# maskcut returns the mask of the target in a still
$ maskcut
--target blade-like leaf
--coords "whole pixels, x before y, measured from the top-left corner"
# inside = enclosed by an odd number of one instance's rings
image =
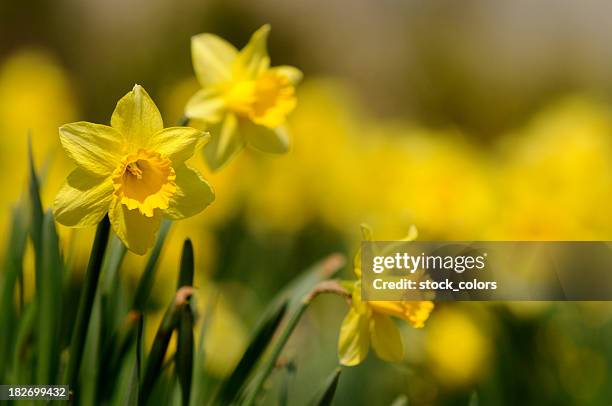
[[[332,402],[335,395],[339,379],[341,373],[341,369],[337,368],[326,380],[323,386],[320,391],[315,397],[311,403],[312,406],[330,406]]]
[[[181,257],[177,289],[179,289],[184,286],[193,286],[194,270],[194,256],[193,245],[190,239],[186,239],[184,243]]]
[[[248,377],[267,348],[271,341],[287,310],[288,305],[286,301],[267,319],[263,320],[259,327],[256,331],[240,361],[232,373],[222,385],[219,390],[216,397],[216,404],[226,405],[230,404],[236,400]]]
[[[17,329],[17,313],[14,304],[15,287],[22,273],[22,264],[26,243],[28,230],[26,217],[20,208],[14,208],[12,211],[12,223],[10,229],[10,237],[5,256],[4,271],[1,275],[0,302],[0,326],[4,326],[0,330],[0,382],[6,375],[9,368],[9,355],[12,351],[13,345],[14,333]]]
[[[76,320],[71,339],[70,348],[70,356],[68,366],[66,370],[65,381],[72,389],[76,389],[78,377],[87,331],[98,284],[102,264],[108,241],[110,226],[109,217],[105,217],[98,226],[82,290],[78,308]]]
[[[175,360],[176,366],[176,371],[180,385],[183,405],[188,406],[190,397],[193,372],[194,341],[193,334],[194,315],[191,307],[188,303],[179,310],[179,316],[177,336],[177,348]],[[193,246],[191,240],[187,239],[184,243],[180,264],[179,275],[177,289],[186,286],[192,286],[194,273],[194,257]]]
[[[188,305],[188,299],[194,289],[185,287],[180,289],[166,311],[158,329],[149,355],[147,359],[145,368],[139,391],[139,404],[146,404],[163,369],[163,363],[173,331],[177,327],[180,311],[183,306]]]
[[[51,212],[47,212],[44,216],[42,249],[44,261],[41,265],[41,284],[44,288],[39,293],[39,313],[37,343],[38,360],[37,371],[37,383],[42,384],[52,384],[57,383],[57,375],[59,364],[59,328],[60,324],[62,288],[61,282],[63,277],[62,272],[62,263],[59,250],[59,243],[54,220]]]
[[[35,327],[36,317],[38,313],[38,305],[36,300],[27,304],[19,321],[15,336],[16,336],[12,363],[13,368],[9,382],[17,385],[20,382],[29,382],[32,378],[31,373],[33,365],[33,359],[32,355],[33,349],[31,345],[33,333]]]
[[[262,363],[253,379],[239,396],[245,400],[243,404],[248,405],[254,404],[258,394],[263,386],[263,384],[274,368],[279,357],[291,334],[309,305],[313,297],[312,292],[316,285],[336,273],[344,264],[344,259],[341,255],[335,254],[317,264],[285,289],[279,295],[279,299],[288,295],[291,299],[291,306],[287,323],[283,327],[276,341],[272,344],[272,348],[269,355]]]
[[[42,290],[41,285],[42,278],[40,274],[41,270],[42,259],[43,223],[44,216],[40,194],[40,188],[39,179],[35,167],[31,141],[31,137],[28,138],[28,152],[30,177],[29,182],[30,208],[30,228],[31,236],[34,248],[36,263],[35,273],[36,281],[36,289],[37,293]]]
[[[194,344],[193,329],[194,318],[192,310],[189,305],[185,305],[180,309],[179,319],[177,341],[177,348],[175,361],[176,365],[176,370],[181,388],[182,402],[183,406],[188,406],[190,401],[193,370]]]
[[[190,406],[198,406],[204,404],[204,397],[208,388],[206,385],[210,383],[206,380],[206,374],[204,368],[206,358],[206,354],[204,345],[206,334],[218,298],[216,294],[212,298],[208,299],[208,304],[202,317],[196,356],[195,355],[196,361],[194,367],[194,373],[192,381]],[[195,297],[191,299],[194,301]]]

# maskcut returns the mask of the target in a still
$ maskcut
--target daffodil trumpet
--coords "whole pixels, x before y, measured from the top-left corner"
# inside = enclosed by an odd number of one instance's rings
[[[128,249],[142,256],[153,244],[163,218],[178,220],[198,214],[214,200],[214,191],[200,174],[185,162],[209,140],[209,135],[203,131],[188,127],[176,127],[164,128],[161,115],[155,104],[143,88],[137,85],[118,102],[111,118],[110,126],[85,122],[79,122],[63,125],[59,130],[62,147],[77,167],[69,176],[56,197],[53,208],[55,219],[64,226],[83,227],[97,224],[107,213],[115,233]]]

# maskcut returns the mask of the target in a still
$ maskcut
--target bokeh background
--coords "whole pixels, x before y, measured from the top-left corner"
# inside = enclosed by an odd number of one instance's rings
[[[612,4],[603,0],[530,2],[357,0],[164,1],[160,0],[38,0],[23,2],[0,0],[0,227],[6,230],[9,210],[25,189],[27,138],[30,132],[37,164],[44,169],[44,204],[48,207],[71,166],[60,149],[57,126],[79,120],[107,123],[117,100],[139,82],[159,105],[166,124],[174,123],[197,86],[191,67],[189,38],[199,32],[213,32],[241,47],[257,27],[271,22],[270,52],[274,64],[291,64],[305,71],[298,107],[291,118],[292,151],[281,157],[247,151],[218,174],[209,174],[200,156],[195,160],[217,191],[217,201],[201,215],[174,225],[163,256],[151,311],[162,310],[171,297],[182,240],[191,236],[196,248],[197,282],[203,306],[212,295],[220,294],[206,345],[207,369],[212,379],[221,379],[234,366],[265,303],[296,274],[325,255],[338,251],[351,257],[359,242],[359,223],[370,223],[378,238],[400,238],[413,223],[424,239],[487,240],[612,240],[612,158]],[[361,366],[344,370],[335,402],[340,405],[388,405],[404,396],[411,405],[466,405],[477,397],[481,404],[566,404],[609,405],[612,400],[612,305],[605,303],[439,303],[424,330],[403,329],[407,359],[399,365],[384,364],[372,356]],[[306,315],[283,357],[292,368],[280,368],[273,376],[263,403],[276,404],[280,387],[288,382],[290,400],[305,400],[314,389],[308,382],[320,382],[337,365],[336,340],[346,305],[339,297],[320,297]],[[72,269],[72,285],[78,289],[94,230],[60,229],[62,244]],[[127,287],[135,286],[143,259],[128,253],[122,276]],[[146,321],[152,332],[161,315]],[[352,278],[349,265],[341,276]]]

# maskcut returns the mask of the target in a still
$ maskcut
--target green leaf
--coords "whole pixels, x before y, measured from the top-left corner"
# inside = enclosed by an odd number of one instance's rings
[[[40,274],[41,270],[43,245],[43,221],[44,217],[41,200],[39,179],[35,167],[30,136],[28,140],[28,152],[30,176],[29,181],[30,209],[31,220],[30,223],[30,230],[35,253],[36,267],[35,271],[36,283],[36,288],[37,294],[42,290],[41,285],[42,278]]]
[[[206,334],[218,298],[216,294],[214,297],[210,298],[202,319],[198,341],[196,360],[194,367],[194,374],[192,382],[190,406],[198,406],[204,404],[204,397],[206,393],[208,381],[206,380],[207,376],[204,368],[206,355],[205,348],[205,341]]]
[[[194,270],[194,254],[193,247],[192,243],[190,239],[186,239],[184,243],[181,257],[177,287],[179,289],[184,286],[193,286]]]
[[[76,320],[72,334],[70,346],[70,356],[64,382],[70,386],[72,390],[76,389],[82,356],[87,332],[97,288],[103,260],[106,250],[110,229],[110,223],[108,217],[105,217],[98,226],[87,269],[79,303]]]
[[[144,312],[148,300],[152,289],[157,268],[157,264],[166,238],[171,226],[172,222],[168,220],[164,220],[161,225],[156,242],[152,250],[144,270],[138,284],[136,291],[132,308],[137,311]]]
[[[34,301],[26,305],[20,319],[16,330],[12,364],[13,368],[9,383],[18,384],[32,380],[31,374],[33,363],[33,359],[32,354],[33,350],[31,344],[34,327],[38,310],[38,304]]]
[[[63,271],[58,238],[52,213],[49,211],[44,215],[42,257],[44,261],[41,265],[41,284],[43,288],[38,295],[40,305],[39,310],[37,348],[38,355],[37,380],[38,384],[53,384],[57,383],[60,350],[59,345],[59,332],[61,309],[62,285]]]
[[[142,314],[135,311],[130,311],[126,316],[118,329],[105,344],[102,354],[102,358],[104,361],[100,366],[99,382],[100,392],[102,396],[111,392],[113,387],[117,384],[116,380],[119,375],[125,360],[130,356],[130,352],[137,342],[139,329],[142,323]],[[134,362],[137,358],[133,358]]]
[[[331,405],[335,395],[339,379],[341,373],[341,369],[337,368],[327,379],[319,392],[315,397],[311,403],[312,406],[329,406]]]
[[[226,381],[222,385],[219,390],[216,397],[216,404],[227,405],[235,401],[238,397],[244,385],[246,380],[255,367],[270,343],[287,310],[287,301],[272,314],[268,318],[263,320],[257,329],[246,350],[238,364]]]
[[[128,321],[127,325],[129,339],[125,341],[127,353],[122,358],[122,368],[118,371],[117,375],[121,377],[126,376],[126,379],[119,379],[115,385],[117,395],[115,404],[129,406],[136,405],[138,401],[138,395],[140,376],[141,363],[143,316],[139,313],[132,313],[131,317]],[[112,385],[109,390],[113,389]]]
[[[155,387],[155,383],[161,374],[163,367],[163,363],[173,331],[177,326],[181,308],[188,302],[183,292],[179,291],[167,309],[158,329],[150,352],[147,360],[139,392],[139,404],[147,404],[148,399]]]
[[[186,305],[181,308],[179,318],[177,342],[177,348],[175,360],[177,373],[181,389],[182,399],[182,405],[189,406],[191,390],[193,371],[194,341],[193,332],[194,316],[190,306]]]
[[[276,306],[275,302],[287,297],[291,306],[289,310],[289,318],[273,345],[269,355],[262,363],[253,379],[244,390],[244,393],[240,395],[244,400],[243,404],[248,405],[253,405],[265,381],[273,370],[279,357],[291,334],[297,325],[301,317],[306,310],[312,299],[312,291],[318,283],[334,275],[345,263],[344,258],[338,254],[333,254],[317,264],[293,282],[279,294],[271,306]]]
[[[194,314],[191,307],[188,303],[179,310],[178,332],[177,339],[177,348],[175,360],[176,364],[176,371],[180,385],[182,397],[182,405],[189,406],[193,372],[194,342],[193,332]],[[187,239],[184,243],[180,264],[178,283],[177,289],[186,286],[192,286],[194,273],[194,257],[193,246],[191,240]]]
[[[0,369],[0,383],[8,372],[9,364],[9,354],[11,354],[13,346],[14,333],[17,329],[17,312],[14,305],[15,287],[23,271],[22,266],[23,259],[28,233],[27,220],[23,210],[18,207],[12,209],[12,217],[9,240],[5,256],[4,271],[1,275],[0,300],[0,327]]]

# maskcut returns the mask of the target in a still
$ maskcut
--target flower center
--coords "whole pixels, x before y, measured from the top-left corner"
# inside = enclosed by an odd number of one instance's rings
[[[167,210],[171,197],[176,193],[176,175],[169,159],[156,152],[141,149],[137,152],[127,155],[121,162],[112,177],[114,188],[114,193],[129,210],[138,209],[144,216],[153,217],[155,209]]]
[[[240,81],[235,83],[229,88],[225,94],[225,100],[230,110],[239,115],[250,119],[257,124],[272,128],[280,126],[285,120],[287,115],[294,109],[296,104],[295,91],[294,87],[286,77],[273,72],[266,72],[255,80]]]

